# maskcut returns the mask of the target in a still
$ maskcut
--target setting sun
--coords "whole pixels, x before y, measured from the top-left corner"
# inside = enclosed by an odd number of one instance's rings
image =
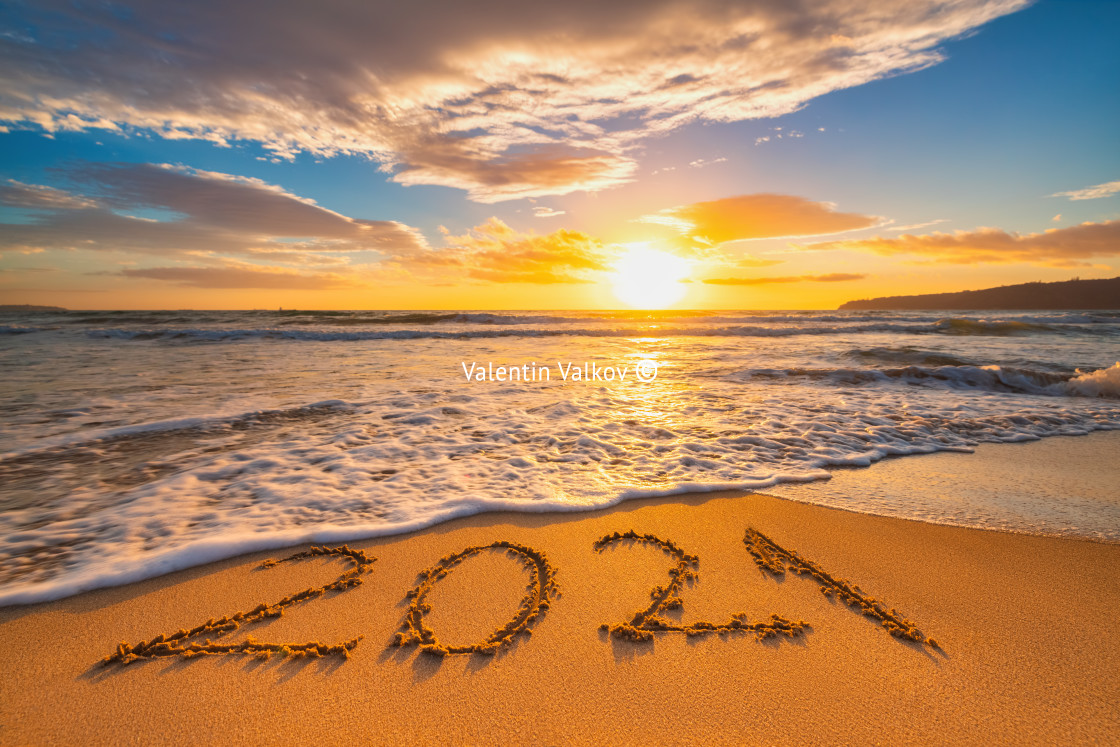
[[[560,3],[363,0],[16,0],[0,7],[0,212],[0,745],[510,744],[1111,744],[1120,739],[1120,151],[1117,147],[1120,0],[664,0]]]
[[[689,271],[690,262],[672,254],[652,249],[643,244],[630,245],[628,252],[614,264],[615,272],[612,279],[614,293],[619,300],[631,307],[645,309],[659,309],[668,307],[680,300],[687,289],[682,282]]]

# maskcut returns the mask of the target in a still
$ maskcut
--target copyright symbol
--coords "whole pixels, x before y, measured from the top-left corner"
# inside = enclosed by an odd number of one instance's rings
[[[658,366],[655,360],[642,360],[635,365],[635,374],[640,381],[647,382],[653,381],[656,377],[658,372]]]

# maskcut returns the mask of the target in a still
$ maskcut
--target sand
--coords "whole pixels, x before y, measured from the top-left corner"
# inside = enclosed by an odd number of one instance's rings
[[[351,544],[376,559],[360,585],[287,606],[285,615],[243,627],[215,640],[338,644],[364,635],[349,659],[224,656],[161,659],[105,667],[97,663],[124,641],[134,644],[330,583],[355,566],[340,557],[316,557],[261,569],[261,561],[308,549],[245,556],[119,588],[99,590],[54,603],[0,609],[0,743],[518,743],[963,743],[1120,742],[1120,545],[951,527],[853,513],[761,495],[722,493],[627,502],[610,510],[579,514],[487,514],[454,521],[414,534]],[[495,653],[436,656],[393,643],[409,612],[408,591],[424,581],[417,573],[466,548],[500,541],[516,543],[543,553],[560,587],[528,627]],[[543,599],[532,563],[499,549],[474,552],[426,587],[422,622],[444,646],[472,645],[518,617],[519,605]],[[681,609],[662,613],[674,624],[768,620],[772,614],[810,626],[799,635],[766,638],[739,631],[698,636],[662,631],[643,643],[612,637],[599,626],[624,624],[651,604],[651,589],[667,586],[678,560],[651,542],[613,541],[597,552],[592,545],[607,534],[632,530],[674,542],[684,553],[698,557],[698,577],[680,583]],[[758,566],[742,541],[749,526],[856,586],[937,640],[941,648],[893,637],[878,622],[821,593],[819,580],[787,573],[778,579]],[[1078,441],[1108,455],[1116,440],[1090,437]],[[1007,445],[986,458],[1014,460],[1024,452]],[[958,483],[966,490],[969,455],[962,458]],[[911,479],[926,457],[905,460]],[[1049,452],[1041,447],[1030,453],[1035,466]]]

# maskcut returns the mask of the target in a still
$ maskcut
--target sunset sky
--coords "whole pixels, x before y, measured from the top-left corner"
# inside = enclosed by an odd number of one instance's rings
[[[17,2],[0,7],[0,302],[91,308],[551,309],[624,307],[644,287],[650,304],[689,308],[832,308],[848,299],[1120,274],[1120,2],[1069,0],[843,0],[699,2],[430,3],[423,5],[362,0],[214,2]],[[657,285],[667,272],[682,281],[675,296]]]

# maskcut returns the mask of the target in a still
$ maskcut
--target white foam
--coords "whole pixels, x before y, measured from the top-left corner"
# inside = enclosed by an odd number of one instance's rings
[[[0,350],[9,377],[0,471],[20,478],[7,482],[0,531],[0,603],[38,601],[147,577],[238,554],[307,542],[339,542],[409,531],[482,510],[580,511],[632,498],[731,488],[751,490],[827,478],[832,466],[868,466],[889,456],[968,450],[983,442],[1012,442],[1120,428],[1120,363],[1120,335],[1080,329],[1088,320],[1072,316],[995,318],[942,325],[927,315],[730,314],[669,324],[606,316],[527,314],[519,325],[499,314],[414,328],[260,327],[263,313],[181,313],[182,325],[127,328],[8,336]],[[1120,522],[1092,505],[1057,520],[1049,507],[997,497],[979,520],[933,502],[910,507],[910,517],[942,522],[1072,534],[1120,541]],[[461,360],[621,363],[641,358],[661,363],[655,382],[471,384],[462,378]],[[876,513],[874,496],[855,496],[845,507]],[[892,368],[854,364],[866,359],[915,365]],[[1060,324],[1064,332],[1029,327]],[[961,365],[925,364],[951,358]]]
[[[1068,391],[1079,396],[1120,398],[1120,361],[1110,367],[1090,372],[1082,373],[1066,382],[1065,386]]]
[[[264,418],[295,415],[302,411],[321,409],[343,409],[353,405],[341,400],[324,400],[307,405],[286,409],[241,411],[232,413],[214,414],[155,421],[111,428],[95,429],[38,439],[15,449],[0,453],[0,461],[31,454],[80,445],[95,446],[102,442],[163,432],[212,429],[255,418]],[[79,408],[55,414],[72,415],[89,415],[90,408]]]

